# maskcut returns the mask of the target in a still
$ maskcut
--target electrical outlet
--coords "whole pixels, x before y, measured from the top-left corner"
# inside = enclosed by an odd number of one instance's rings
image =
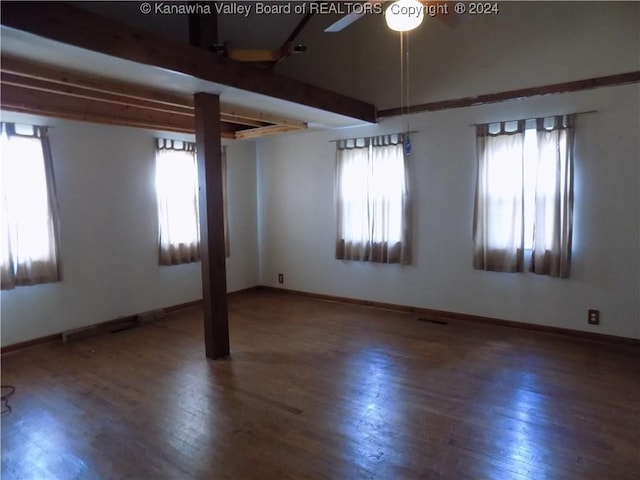
[[[599,310],[592,309],[588,309],[588,323],[591,325],[599,325],[600,315],[600,314]]]
[[[284,282],[284,275],[281,273],[279,273],[278,276],[278,282],[279,284],[283,284]]]

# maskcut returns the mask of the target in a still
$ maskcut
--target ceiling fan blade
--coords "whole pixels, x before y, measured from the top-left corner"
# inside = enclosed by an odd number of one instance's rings
[[[324,32],[329,32],[333,33],[338,32],[342,30],[348,26],[353,23],[361,17],[364,16],[364,13],[350,13],[340,19],[325,29]]]

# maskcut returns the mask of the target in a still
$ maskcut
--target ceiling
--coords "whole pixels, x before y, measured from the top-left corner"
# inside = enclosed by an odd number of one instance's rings
[[[324,33],[324,29],[343,16],[337,13],[315,14],[296,39],[308,46],[307,53],[287,57],[273,69],[275,73],[373,104],[380,110],[402,106],[402,89],[406,90],[405,103],[422,104],[585,79],[637,70],[640,43],[636,42],[640,15],[640,4],[636,2],[501,2],[498,15],[476,16],[454,28],[432,18],[426,18],[422,26],[411,33],[410,44],[405,45],[406,57],[412,59],[404,77],[401,71],[402,50],[398,34],[384,27],[382,15],[367,15],[337,34]],[[3,26],[0,31],[2,55],[9,54],[113,79],[187,95],[202,91],[220,95],[222,104],[245,107],[307,123],[310,128],[336,128],[360,125],[365,121],[278,98],[199,79],[195,76],[130,61],[60,43]],[[293,14],[255,14],[226,13],[217,16],[217,39],[230,42],[237,48],[279,48],[304,16]],[[140,8],[144,1],[123,2],[74,2],[83,10],[110,17],[137,30],[155,33],[184,45],[188,43],[189,24],[187,15],[143,14]],[[257,2],[223,1],[216,4],[253,4]],[[150,4],[183,4],[187,2],[151,2]],[[278,2],[297,6],[302,2]]]
[[[296,6],[313,3],[322,3],[296,0],[282,1],[265,0],[261,2],[251,1],[223,0],[215,2],[197,2],[202,5],[211,5],[211,18],[215,17],[218,42],[230,41],[236,46],[242,48],[279,48],[303,18],[305,14],[293,12]],[[187,42],[189,37],[188,18],[183,15],[161,13],[162,9],[145,14],[141,12],[142,1],[82,1],[72,3],[79,8],[116,19],[123,23],[168,37],[178,42]],[[343,16],[339,11],[347,11],[348,5],[356,2],[335,2],[323,2],[337,4],[330,11],[314,14],[314,24],[308,25],[304,29],[324,29]],[[259,3],[266,7],[272,5],[289,7],[291,13],[280,11],[276,12],[260,11],[255,7]],[[247,14],[237,6],[251,7],[251,11]],[[148,4],[162,6],[167,3],[152,1]],[[221,9],[218,13],[214,3]],[[181,1],[172,3],[187,3]]]
[[[178,72],[135,62],[62,43],[2,25],[0,31],[2,55],[31,61],[93,76],[152,88],[182,95],[191,95],[197,92],[205,92],[219,95],[222,107],[239,107],[303,123],[310,129],[340,128],[366,124],[363,120],[269,96],[205,80]],[[140,2],[77,2],[83,9],[102,14],[106,13],[116,20],[128,19],[127,23],[142,23],[141,29],[154,30],[176,41],[188,37],[188,25],[186,17],[169,16],[165,18],[158,15],[145,17],[140,14]],[[254,16],[252,30],[259,26],[262,19],[266,22],[261,29],[265,32],[260,41],[263,46],[272,42],[274,48],[279,46],[284,36],[299,23],[300,16],[288,15],[268,16]],[[245,48],[250,46],[234,42],[234,46]],[[231,27],[234,31],[241,27],[236,25]],[[137,21],[144,18],[153,22]],[[131,22],[132,14],[136,21]],[[251,45],[255,48],[261,45]]]

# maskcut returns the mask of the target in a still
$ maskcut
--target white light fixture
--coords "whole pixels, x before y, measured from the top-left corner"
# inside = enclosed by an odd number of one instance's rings
[[[395,31],[403,32],[411,30],[419,26],[422,22],[424,18],[424,7],[420,1],[416,0],[397,0],[388,7],[385,13],[385,17],[388,27]]]

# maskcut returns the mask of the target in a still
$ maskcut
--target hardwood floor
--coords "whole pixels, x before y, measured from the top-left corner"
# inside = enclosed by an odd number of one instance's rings
[[[13,412],[2,417],[2,479],[368,479],[640,479],[640,349],[635,346],[596,342],[503,327],[455,321],[445,325],[417,320],[415,315],[321,301],[287,294],[257,291],[231,297],[229,307],[232,359],[217,361],[205,360],[201,309],[197,307],[173,313],[149,325],[66,344],[50,344],[2,356],[2,383],[17,387],[9,401]]]

